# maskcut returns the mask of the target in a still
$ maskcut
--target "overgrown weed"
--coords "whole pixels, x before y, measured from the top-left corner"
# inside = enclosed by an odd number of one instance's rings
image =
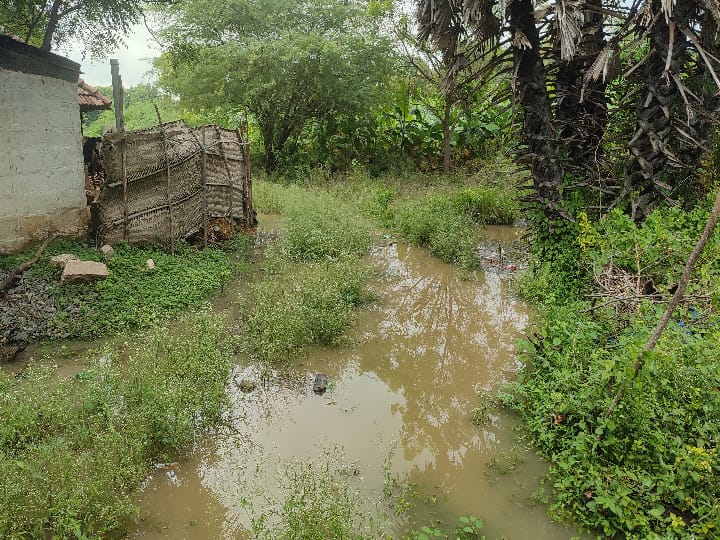
[[[49,365],[36,365],[25,371],[22,380],[0,371],[0,529],[0,537],[9,539],[42,538],[50,535],[54,538],[103,537],[121,532],[135,508],[131,498],[153,463],[175,460],[192,445],[198,432],[218,421],[225,401],[225,384],[229,371],[230,344],[224,334],[224,322],[207,314],[186,315],[187,331],[179,335],[159,327],[142,336],[143,345],[132,349],[127,362],[122,361],[115,350],[109,349],[95,353],[87,368],[71,379],[60,379]]]
[[[370,224],[355,209],[325,190],[294,185],[283,186],[259,180],[258,208],[279,212],[285,217],[283,235],[266,250],[266,277],[251,286],[247,295],[241,302],[245,315],[241,330],[248,351],[261,361],[275,363],[287,360],[314,344],[337,345],[345,330],[352,324],[354,308],[371,299],[363,290],[362,283],[368,272],[363,256],[368,253],[372,240]]]
[[[505,402],[522,413],[538,450],[552,458],[551,480],[555,490],[551,512],[559,518],[571,520],[606,537],[643,538],[712,538],[720,534],[720,460],[717,449],[720,438],[720,316],[717,309],[720,298],[720,237],[716,233],[698,262],[688,292],[690,298],[676,312],[653,353],[643,351],[710,211],[708,202],[688,212],[677,208],[656,211],[640,228],[618,211],[595,225],[580,216],[575,248],[578,279],[571,281],[572,270],[559,281],[544,264],[535,284],[529,279],[525,290],[533,290],[545,309],[529,339],[521,343],[521,356],[526,365],[515,386],[515,395],[504,394]],[[599,290],[591,288],[591,276],[612,264],[616,271],[625,272],[650,295],[643,302],[603,295],[594,306],[584,295]],[[623,389],[624,397],[617,409],[606,415],[616,391]],[[633,364],[641,354],[645,365],[633,379]]]

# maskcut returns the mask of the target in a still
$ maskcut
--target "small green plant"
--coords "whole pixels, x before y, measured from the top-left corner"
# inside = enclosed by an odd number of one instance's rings
[[[322,539],[345,540],[360,540],[364,537],[361,532],[366,525],[364,518],[358,507],[358,494],[330,468],[329,464],[319,465],[312,463],[294,463],[285,467],[281,488],[285,499],[280,508],[272,508],[254,517],[252,525],[253,537],[262,540],[317,540]]]
[[[484,527],[482,520],[474,516],[463,516],[459,518],[458,523],[452,533],[443,532],[442,529],[436,526],[422,526],[419,531],[406,535],[405,540],[429,540],[436,538],[458,540],[484,540],[485,536],[481,532]]]

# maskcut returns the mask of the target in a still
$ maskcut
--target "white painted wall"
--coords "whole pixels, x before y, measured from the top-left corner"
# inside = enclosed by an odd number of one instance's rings
[[[79,234],[84,230],[86,223],[86,207],[79,106],[77,99],[77,84],[50,77],[0,69],[0,252],[17,250],[33,239],[46,236],[50,228],[65,234]]]

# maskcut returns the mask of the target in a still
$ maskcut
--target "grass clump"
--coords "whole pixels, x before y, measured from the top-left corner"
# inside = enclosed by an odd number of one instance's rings
[[[197,431],[218,421],[225,398],[224,386],[229,372],[230,345],[223,335],[223,323],[207,314],[188,316],[188,332],[179,335],[164,329],[153,330],[145,337],[143,347],[133,351],[127,363],[121,361],[116,352],[106,351],[73,379],[62,379],[49,367],[30,368],[20,380],[0,371],[0,507],[0,537],[9,539],[102,537],[120,533],[134,509],[132,495],[155,462],[172,461],[193,443]]]
[[[268,276],[251,287],[247,299],[247,316],[244,322],[244,334],[251,352],[260,360],[268,362],[280,362],[300,353],[308,346],[315,344],[330,345],[336,344],[346,329],[353,323],[353,309],[369,299],[362,289],[362,282],[368,271],[353,261],[338,262],[329,262],[283,265],[283,269]]]
[[[459,211],[452,198],[446,195],[433,194],[419,200],[407,203],[399,209],[396,219],[398,232],[411,243],[422,247],[426,247],[436,256],[446,262],[456,264],[463,268],[468,269],[476,267],[478,263],[475,253],[477,234],[476,226],[466,213]]]
[[[256,195],[258,208],[282,213],[285,217],[283,233],[277,242],[268,248],[266,262],[266,277],[251,286],[243,302],[245,315],[242,330],[248,351],[261,361],[273,363],[284,361],[315,344],[332,345],[338,343],[344,331],[352,324],[354,308],[369,300],[368,296],[363,292],[362,283],[368,272],[362,258],[369,250],[372,241],[370,225],[354,209],[332,194],[319,188],[307,188],[294,185],[286,186],[259,181],[260,188]]]
[[[357,505],[358,495],[335,472],[312,463],[295,463],[285,468],[282,489],[284,500],[280,509],[268,512],[254,519],[252,529],[254,538],[262,540],[314,540],[323,539],[346,540],[360,540],[367,537],[361,533],[360,515]]]
[[[717,304],[720,299],[720,238],[716,233],[699,260],[687,293],[693,296],[676,311],[656,348],[650,354],[642,352],[682,271],[683,265],[707,219],[708,204],[687,212],[677,208],[657,211],[640,227],[616,211],[600,223],[583,225],[577,235],[578,281],[558,284],[542,271],[540,289],[563,288],[545,298],[543,316],[533,337],[522,344],[521,354],[526,366],[514,387],[515,393],[504,400],[522,413],[536,446],[546,455],[552,457],[551,476],[556,493],[551,511],[558,517],[572,520],[606,537],[643,538],[714,538],[720,534],[720,459],[717,448],[720,435],[720,315]],[[629,274],[633,289],[650,290],[654,302],[601,297],[593,304],[583,299],[586,293],[598,292],[591,287],[593,271],[608,276]],[[606,412],[619,388],[625,393],[620,405],[607,417]],[[640,353],[645,365],[633,379],[633,364]],[[562,292],[574,285],[574,295]]]

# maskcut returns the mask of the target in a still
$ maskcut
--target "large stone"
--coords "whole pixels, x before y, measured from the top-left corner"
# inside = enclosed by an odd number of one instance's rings
[[[66,265],[61,277],[61,283],[89,282],[101,279],[108,278],[108,270],[105,264],[92,261],[69,260]]]
[[[114,256],[115,253],[113,248],[110,245],[106,244],[101,247],[101,252],[102,252],[105,259],[107,261],[111,260]]]
[[[77,256],[70,254],[60,254],[50,258],[50,264],[58,268],[63,269],[69,261],[74,260],[78,260]]]

